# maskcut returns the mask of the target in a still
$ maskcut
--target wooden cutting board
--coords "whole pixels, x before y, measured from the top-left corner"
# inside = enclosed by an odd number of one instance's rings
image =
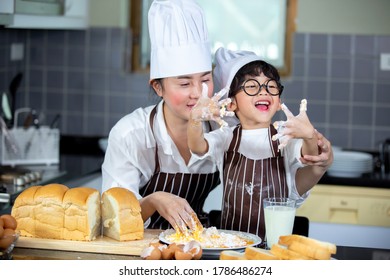
[[[24,237],[20,237],[16,243],[15,247],[25,248],[70,251],[96,253],[111,254],[126,255],[134,255],[139,256],[142,250],[150,244],[150,242],[154,242],[158,241],[158,237],[162,230],[151,230],[147,229],[144,233],[144,237],[142,240],[126,241],[118,241],[105,236],[102,236],[92,241],[80,241],[62,240],[48,239]]]

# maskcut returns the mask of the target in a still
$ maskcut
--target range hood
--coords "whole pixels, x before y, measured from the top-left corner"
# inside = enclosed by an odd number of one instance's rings
[[[0,7],[0,24],[7,28],[48,29],[85,29],[88,25],[88,20],[89,0],[1,0],[2,4]]]

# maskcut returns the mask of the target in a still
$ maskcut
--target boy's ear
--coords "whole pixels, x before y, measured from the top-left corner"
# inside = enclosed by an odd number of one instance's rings
[[[277,111],[280,111],[281,110],[281,106],[282,102],[280,98],[279,97],[279,101]]]
[[[234,112],[237,108],[237,106],[235,98],[233,98],[235,97],[231,98],[231,104],[230,102],[227,106],[228,110]]]

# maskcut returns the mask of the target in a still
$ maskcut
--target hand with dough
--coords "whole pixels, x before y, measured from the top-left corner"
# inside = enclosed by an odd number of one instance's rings
[[[278,148],[283,149],[287,144],[290,139],[298,138],[303,139],[312,139],[315,135],[315,130],[308,117],[306,112],[307,110],[307,103],[306,99],[302,99],[300,106],[300,111],[298,115],[294,116],[284,103],[281,106],[283,111],[287,117],[287,121],[278,121],[274,122],[274,126],[278,132],[277,134],[273,136],[272,140],[276,141],[278,138],[280,143]]]
[[[210,98],[207,96],[208,90],[207,84],[203,83],[202,86],[202,94],[198,101],[191,111],[191,120],[195,123],[199,123],[202,121],[207,121],[211,120],[216,122],[222,127],[229,125],[222,119],[225,116],[234,116],[234,112],[226,111],[226,106],[232,101],[228,98],[221,100],[219,99],[226,94],[228,90],[227,89],[223,89]]]

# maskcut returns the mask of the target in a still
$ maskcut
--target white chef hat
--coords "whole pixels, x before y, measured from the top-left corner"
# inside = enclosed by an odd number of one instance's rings
[[[193,0],[154,0],[150,7],[148,15],[149,33],[151,44],[150,79],[162,78],[211,71],[212,67],[211,54],[211,50],[208,38],[208,32],[205,19],[202,8]]]
[[[242,50],[234,51],[221,47],[216,51],[215,58],[215,68],[213,74],[215,86],[215,90],[220,90],[224,88],[230,88],[233,79],[237,72],[245,65],[251,62],[261,60],[263,59],[255,53],[250,51],[246,51]]]

